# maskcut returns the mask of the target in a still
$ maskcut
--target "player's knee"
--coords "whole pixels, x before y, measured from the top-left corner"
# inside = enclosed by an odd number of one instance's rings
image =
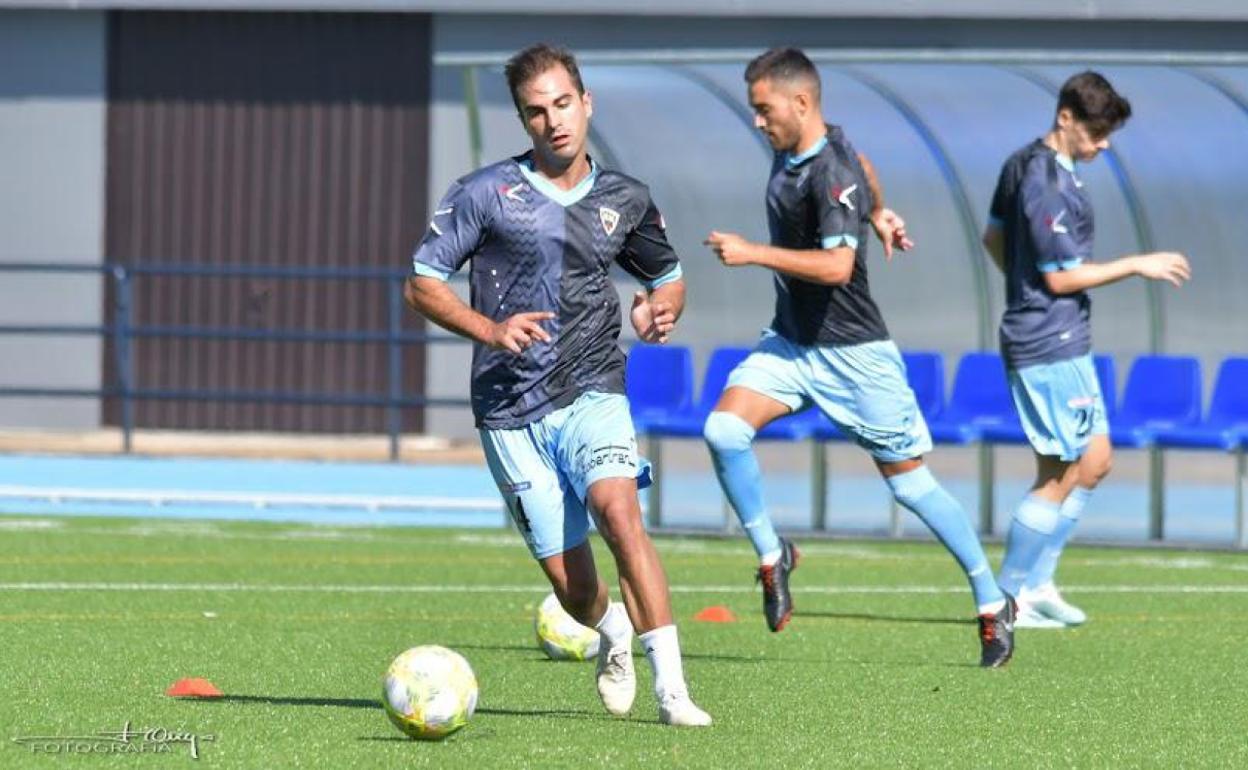
[[[748,450],[755,434],[754,429],[743,419],[731,412],[715,411],[710,414],[705,422],[703,434],[708,445],[714,453],[736,453]]]
[[[1113,461],[1112,450],[1107,447],[1104,450],[1088,454],[1080,461],[1080,472],[1079,485],[1093,490],[1112,471]]]
[[[641,524],[640,511],[631,501],[620,499],[610,499],[596,507],[598,532],[611,547],[645,532]]]
[[[898,503],[913,510],[920,500],[940,486],[925,464],[908,471],[887,477],[886,481]]]

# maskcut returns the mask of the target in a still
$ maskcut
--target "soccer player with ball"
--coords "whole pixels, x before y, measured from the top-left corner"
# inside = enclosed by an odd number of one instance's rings
[[[637,489],[649,479],[649,465],[639,457],[624,385],[625,356],[619,347],[620,305],[608,271],[615,262],[646,287],[635,295],[629,317],[641,340],[665,343],[684,307],[684,289],[679,262],[666,238],[663,220],[643,183],[598,165],[585,152],[593,104],[571,53],[540,44],[517,53],[506,65],[507,81],[522,124],[532,142],[532,150],[478,170],[453,184],[435,211],[430,227],[416,252],[405,293],[408,303],[432,322],[475,341],[470,396],[489,468],[519,529],[562,604],[575,619],[601,633],[602,648],[597,657],[597,687],[606,709],[616,715],[630,711],[636,691],[632,647],[635,628],[654,672],[660,720],[671,725],[704,726],[712,719],[689,698],[664,570],[642,523]],[[624,605],[609,602],[607,585],[598,577],[587,535],[591,513],[616,562]],[[471,258],[471,308],[446,285],[447,278]]]

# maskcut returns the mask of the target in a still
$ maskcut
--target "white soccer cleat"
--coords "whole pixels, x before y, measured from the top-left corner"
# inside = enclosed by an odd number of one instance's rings
[[[597,659],[597,689],[603,704],[607,711],[615,715],[626,715],[631,709],[635,698],[636,688],[636,678],[632,650],[628,647],[616,647],[608,649],[600,649]]]
[[[1067,627],[1065,623],[1042,614],[1028,600],[1023,597],[1023,591],[1017,599],[1017,612],[1014,625],[1015,629],[1062,629]]]
[[[1068,626],[1076,626],[1085,623],[1087,619],[1086,613],[1079,608],[1065,601],[1053,583],[1050,582],[1033,590],[1024,592],[1027,602],[1035,612],[1045,617],[1062,623]]]
[[[682,693],[665,697],[659,704],[659,720],[664,724],[676,726],[702,727],[712,725],[712,720],[711,716],[694,704],[688,694]]]

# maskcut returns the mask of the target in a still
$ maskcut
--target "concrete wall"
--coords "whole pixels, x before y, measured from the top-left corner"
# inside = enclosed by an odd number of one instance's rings
[[[0,262],[101,263],[103,243],[106,19],[103,12],[0,11]],[[39,275],[0,272],[0,324],[97,324],[101,322],[102,280],[96,275],[43,274]],[[99,386],[101,345],[97,337],[0,336],[0,386],[94,388]],[[87,428],[99,425],[98,399],[0,398],[0,427]]]

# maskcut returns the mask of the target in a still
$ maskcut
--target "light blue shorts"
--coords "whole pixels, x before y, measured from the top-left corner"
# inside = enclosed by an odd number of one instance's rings
[[[743,387],[784,403],[794,412],[813,405],[880,462],[898,462],[927,454],[932,448],[930,433],[906,378],[904,363],[896,345],[890,340],[847,346],[800,346],[767,329],[756,348],[729,376],[727,387]]]
[[[589,487],[598,480],[609,478],[637,478],[639,489],[650,485],[650,463],[639,456],[628,401],[624,395],[589,392],[580,396],[575,402],[519,429],[479,430],[489,469],[511,514],[535,558],[539,560],[574,548],[586,540],[590,524],[585,502]]]
[[[1008,372],[1010,390],[1026,434],[1034,450],[1040,455],[1060,457],[1062,461],[1073,462],[1082,456],[1092,435],[1107,434],[1109,429],[1103,398],[1092,355],[1051,363],[1030,366]]]

